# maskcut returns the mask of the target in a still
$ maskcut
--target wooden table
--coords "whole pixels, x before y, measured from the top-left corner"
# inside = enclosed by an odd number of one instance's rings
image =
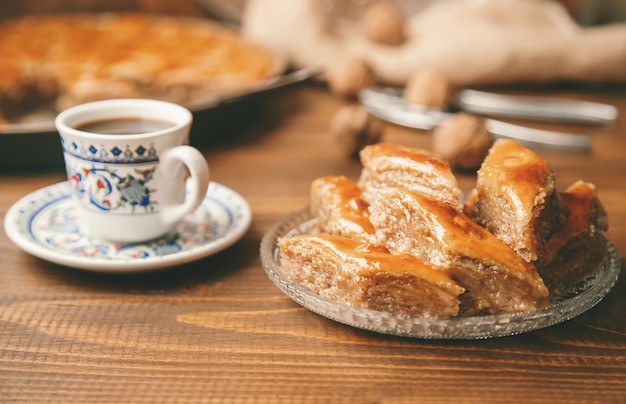
[[[211,135],[223,141],[202,142],[203,132],[194,136],[211,164],[213,180],[237,190],[252,206],[253,222],[245,237],[229,249],[196,262],[160,272],[118,275],[91,273],[52,264],[25,254],[0,232],[0,403],[102,402],[113,403],[148,402],[453,402],[624,402],[626,398],[626,284],[623,265],[621,279],[600,304],[569,322],[521,335],[483,340],[422,340],[376,334],[342,325],[307,311],[291,301],[265,275],[259,257],[259,241],[273,223],[308,204],[308,187],[315,177],[339,173],[356,179],[360,171],[360,162],[345,157],[327,130],[331,117],[346,101],[332,96],[320,85],[306,84],[277,93],[241,110],[241,117]],[[620,122],[606,127],[536,124],[532,126],[591,134],[594,152],[588,155],[539,152],[557,173],[559,185],[563,187],[580,178],[595,183],[610,219],[609,236],[620,252],[626,251],[626,99],[623,88],[565,88],[556,86],[544,90],[542,94],[561,95],[613,103],[621,108]],[[62,168],[45,171],[0,173],[0,216],[21,197],[44,186],[65,180]],[[429,134],[387,124],[384,140],[429,148]],[[458,174],[461,187],[472,188],[473,174]]]

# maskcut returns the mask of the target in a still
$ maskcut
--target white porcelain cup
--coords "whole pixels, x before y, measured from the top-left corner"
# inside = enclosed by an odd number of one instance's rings
[[[115,99],[88,103],[69,108],[58,114],[54,122],[61,139],[67,174],[81,227],[81,232],[93,238],[122,243],[142,242],[164,236],[173,231],[177,223],[201,204],[206,194],[209,183],[209,169],[205,158],[198,150],[188,145],[189,133],[193,115],[185,108],[175,104],[155,100],[139,99]]]

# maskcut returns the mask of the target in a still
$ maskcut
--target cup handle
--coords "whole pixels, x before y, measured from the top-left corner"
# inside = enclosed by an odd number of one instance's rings
[[[160,158],[159,167],[167,181],[181,181],[181,176],[177,175],[183,167],[187,169],[189,174],[183,181],[189,179],[190,186],[183,202],[170,205],[162,208],[162,220],[166,223],[171,226],[178,222],[186,215],[192,212],[201,205],[206,195],[210,180],[209,167],[204,157],[196,148],[186,145],[178,146],[166,151]],[[169,188],[170,184],[164,185]]]

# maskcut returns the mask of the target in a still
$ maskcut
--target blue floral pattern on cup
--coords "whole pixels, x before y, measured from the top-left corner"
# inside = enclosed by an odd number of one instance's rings
[[[98,146],[93,144],[86,146],[80,143],[65,140],[61,135],[61,142],[64,153],[85,161],[104,163],[128,164],[154,163],[159,161],[157,149],[151,144],[147,147],[140,145],[131,149],[130,145],[120,146],[115,146],[108,148],[102,145]]]
[[[143,208],[144,212],[153,211],[156,203],[149,198],[154,191],[147,186],[153,176],[156,165],[144,170],[135,169],[135,175],[127,174],[122,177],[109,168],[98,168],[93,164],[91,167],[78,170],[68,168],[68,177],[77,196],[82,200],[103,211],[111,211],[127,206],[131,206],[131,213],[135,213],[137,207]],[[86,181],[91,184],[91,191],[85,188]]]
[[[76,196],[83,204],[100,211],[115,211],[119,210],[125,213],[148,213],[156,210],[156,203],[151,197],[155,190],[149,187],[149,182],[153,179],[154,171],[159,160],[158,152],[152,144],[146,147],[140,145],[133,148],[127,145],[123,146],[116,145],[107,149],[102,146],[86,145],[72,141],[67,141],[61,136],[61,141],[67,162],[66,167],[69,180]]]

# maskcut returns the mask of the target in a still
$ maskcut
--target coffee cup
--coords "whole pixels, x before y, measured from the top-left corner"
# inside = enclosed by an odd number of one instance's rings
[[[198,150],[188,145],[192,115],[185,107],[162,101],[143,99],[114,99],[92,102],[71,107],[58,114],[54,122],[60,136],[68,179],[82,232],[91,238],[122,243],[136,243],[158,238],[172,233],[178,223],[188,214],[194,211],[204,200],[209,184],[209,168],[205,158]]]

